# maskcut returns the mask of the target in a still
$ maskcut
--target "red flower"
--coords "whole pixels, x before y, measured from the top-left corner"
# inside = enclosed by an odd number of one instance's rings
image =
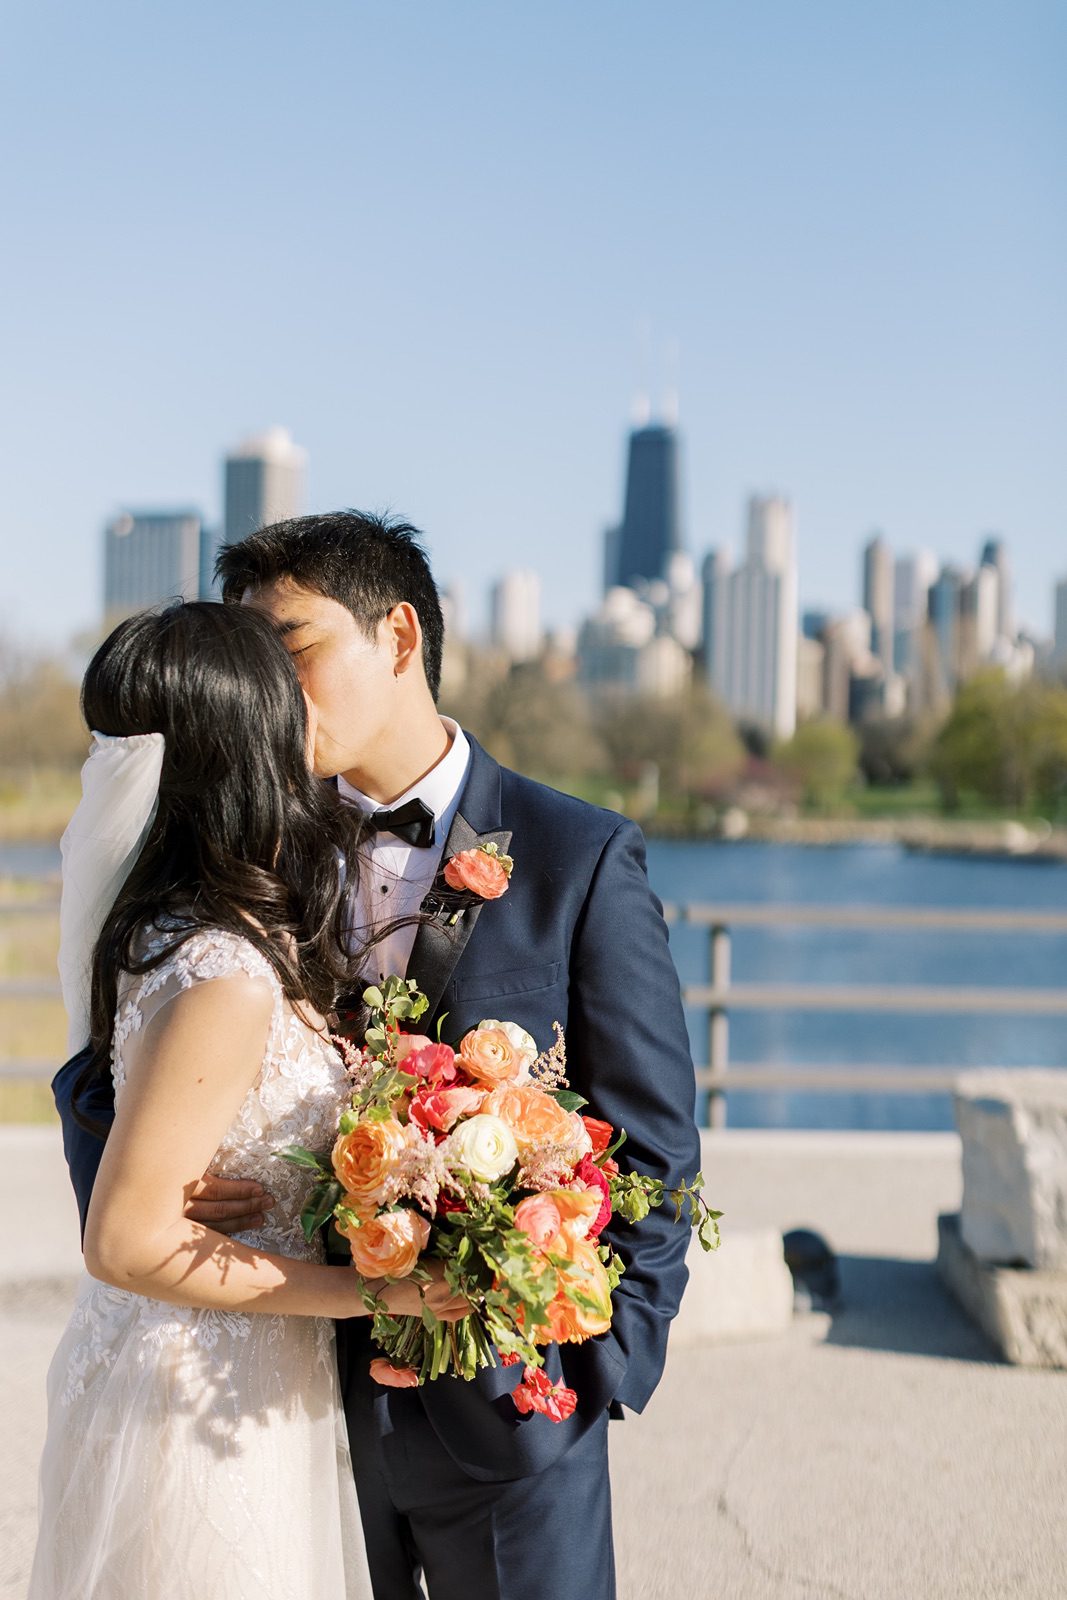
[[[442,1191],[438,1193],[436,1215],[458,1212],[466,1212],[468,1208],[464,1200],[453,1197]]]
[[[599,1155],[609,1147],[614,1137],[614,1129],[610,1124],[595,1118],[583,1115],[581,1119],[584,1124],[592,1142],[592,1152],[594,1156]]]
[[[617,1161],[613,1158],[609,1158],[600,1163],[600,1170],[607,1178],[618,1177],[620,1169]]]
[[[555,1423],[566,1421],[573,1413],[577,1402],[576,1392],[559,1383],[554,1384],[542,1369],[526,1367],[523,1381],[513,1392],[513,1399],[516,1407],[523,1416],[535,1412],[545,1416]]]
[[[509,1367],[518,1363],[521,1358],[517,1352],[502,1353],[498,1352],[501,1365],[505,1367]]]
[[[588,1231],[588,1237],[596,1239],[612,1216],[609,1182],[604,1173],[590,1155],[584,1155],[575,1172],[575,1179],[588,1189],[599,1189],[602,1198],[600,1208]]]

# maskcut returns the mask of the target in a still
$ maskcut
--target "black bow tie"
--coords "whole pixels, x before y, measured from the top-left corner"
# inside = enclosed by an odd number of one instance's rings
[[[365,826],[369,832],[392,834],[416,848],[429,848],[434,843],[435,814],[421,799],[415,798],[394,810],[382,809],[365,815]]]

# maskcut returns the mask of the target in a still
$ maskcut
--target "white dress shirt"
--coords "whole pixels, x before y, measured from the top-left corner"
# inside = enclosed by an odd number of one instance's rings
[[[359,883],[355,898],[358,908],[353,920],[353,949],[365,942],[371,931],[401,917],[416,915],[439,869],[447,835],[457,811],[470,766],[471,748],[460,726],[449,717],[440,718],[451,739],[449,748],[434,768],[385,808],[338,777],[337,786],[341,799],[367,813],[396,809],[417,798],[435,813],[433,845],[420,849],[387,832],[373,834],[362,849],[358,866]],[[390,933],[371,950],[364,976],[375,980],[390,974],[405,976],[418,927],[412,923]]]

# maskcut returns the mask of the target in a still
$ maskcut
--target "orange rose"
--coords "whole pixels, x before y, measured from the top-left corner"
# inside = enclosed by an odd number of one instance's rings
[[[501,897],[509,887],[510,858],[481,847],[460,852],[445,864],[443,875],[446,883],[453,889],[470,891],[482,899],[491,900]]]
[[[384,1358],[375,1358],[369,1365],[370,1376],[379,1384],[389,1387],[407,1388],[418,1386],[419,1380],[418,1374],[413,1367],[397,1367]]]
[[[383,1183],[392,1164],[408,1143],[408,1135],[397,1120],[390,1118],[380,1122],[362,1122],[349,1133],[339,1137],[332,1152],[332,1164],[336,1176],[357,1202],[353,1208],[362,1211],[381,1202],[383,1191]]]
[[[504,1083],[491,1091],[483,1102],[482,1111],[500,1117],[512,1130],[521,1155],[540,1145],[570,1142],[573,1132],[570,1115],[550,1095],[535,1084],[520,1085]]]
[[[459,1063],[475,1081],[491,1090],[501,1083],[516,1082],[521,1076],[529,1076],[525,1058],[519,1054],[507,1033],[501,1028],[489,1028],[479,1027],[466,1034],[459,1047]]]
[[[420,1253],[426,1248],[430,1235],[430,1223],[415,1210],[404,1208],[373,1217],[348,1231],[343,1225],[338,1230],[348,1237],[353,1263],[362,1276],[369,1278],[387,1277],[396,1279],[408,1276],[416,1266]]]
[[[586,1238],[571,1240],[569,1251],[571,1265],[559,1274],[560,1290],[548,1307],[548,1328],[539,1330],[538,1342],[579,1342],[608,1330],[611,1322],[611,1293],[606,1271],[595,1245]],[[568,1297],[563,1287],[568,1284],[594,1302],[594,1310],[579,1305]]]

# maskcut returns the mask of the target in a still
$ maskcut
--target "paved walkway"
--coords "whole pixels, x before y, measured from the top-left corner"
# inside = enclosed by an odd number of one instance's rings
[[[678,1348],[647,1414],[613,1427],[612,1454],[621,1596],[626,1600],[1051,1600],[1067,1595],[1067,1375],[1013,1370],[1001,1365],[941,1289],[932,1265],[938,1212],[959,1204],[959,1149],[951,1136],[726,1133],[707,1136],[705,1156],[709,1190],[730,1225],[816,1226],[840,1252],[846,1305],[835,1317],[806,1317],[782,1338],[711,1348]],[[43,1377],[69,1299],[74,1224],[55,1134],[0,1130],[0,1202],[12,1243],[0,1262],[0,1599],[22,1600],[32,1547],[35,1467],[43,1426]],[[714,1257],[697,1267],[714,1272]]]

